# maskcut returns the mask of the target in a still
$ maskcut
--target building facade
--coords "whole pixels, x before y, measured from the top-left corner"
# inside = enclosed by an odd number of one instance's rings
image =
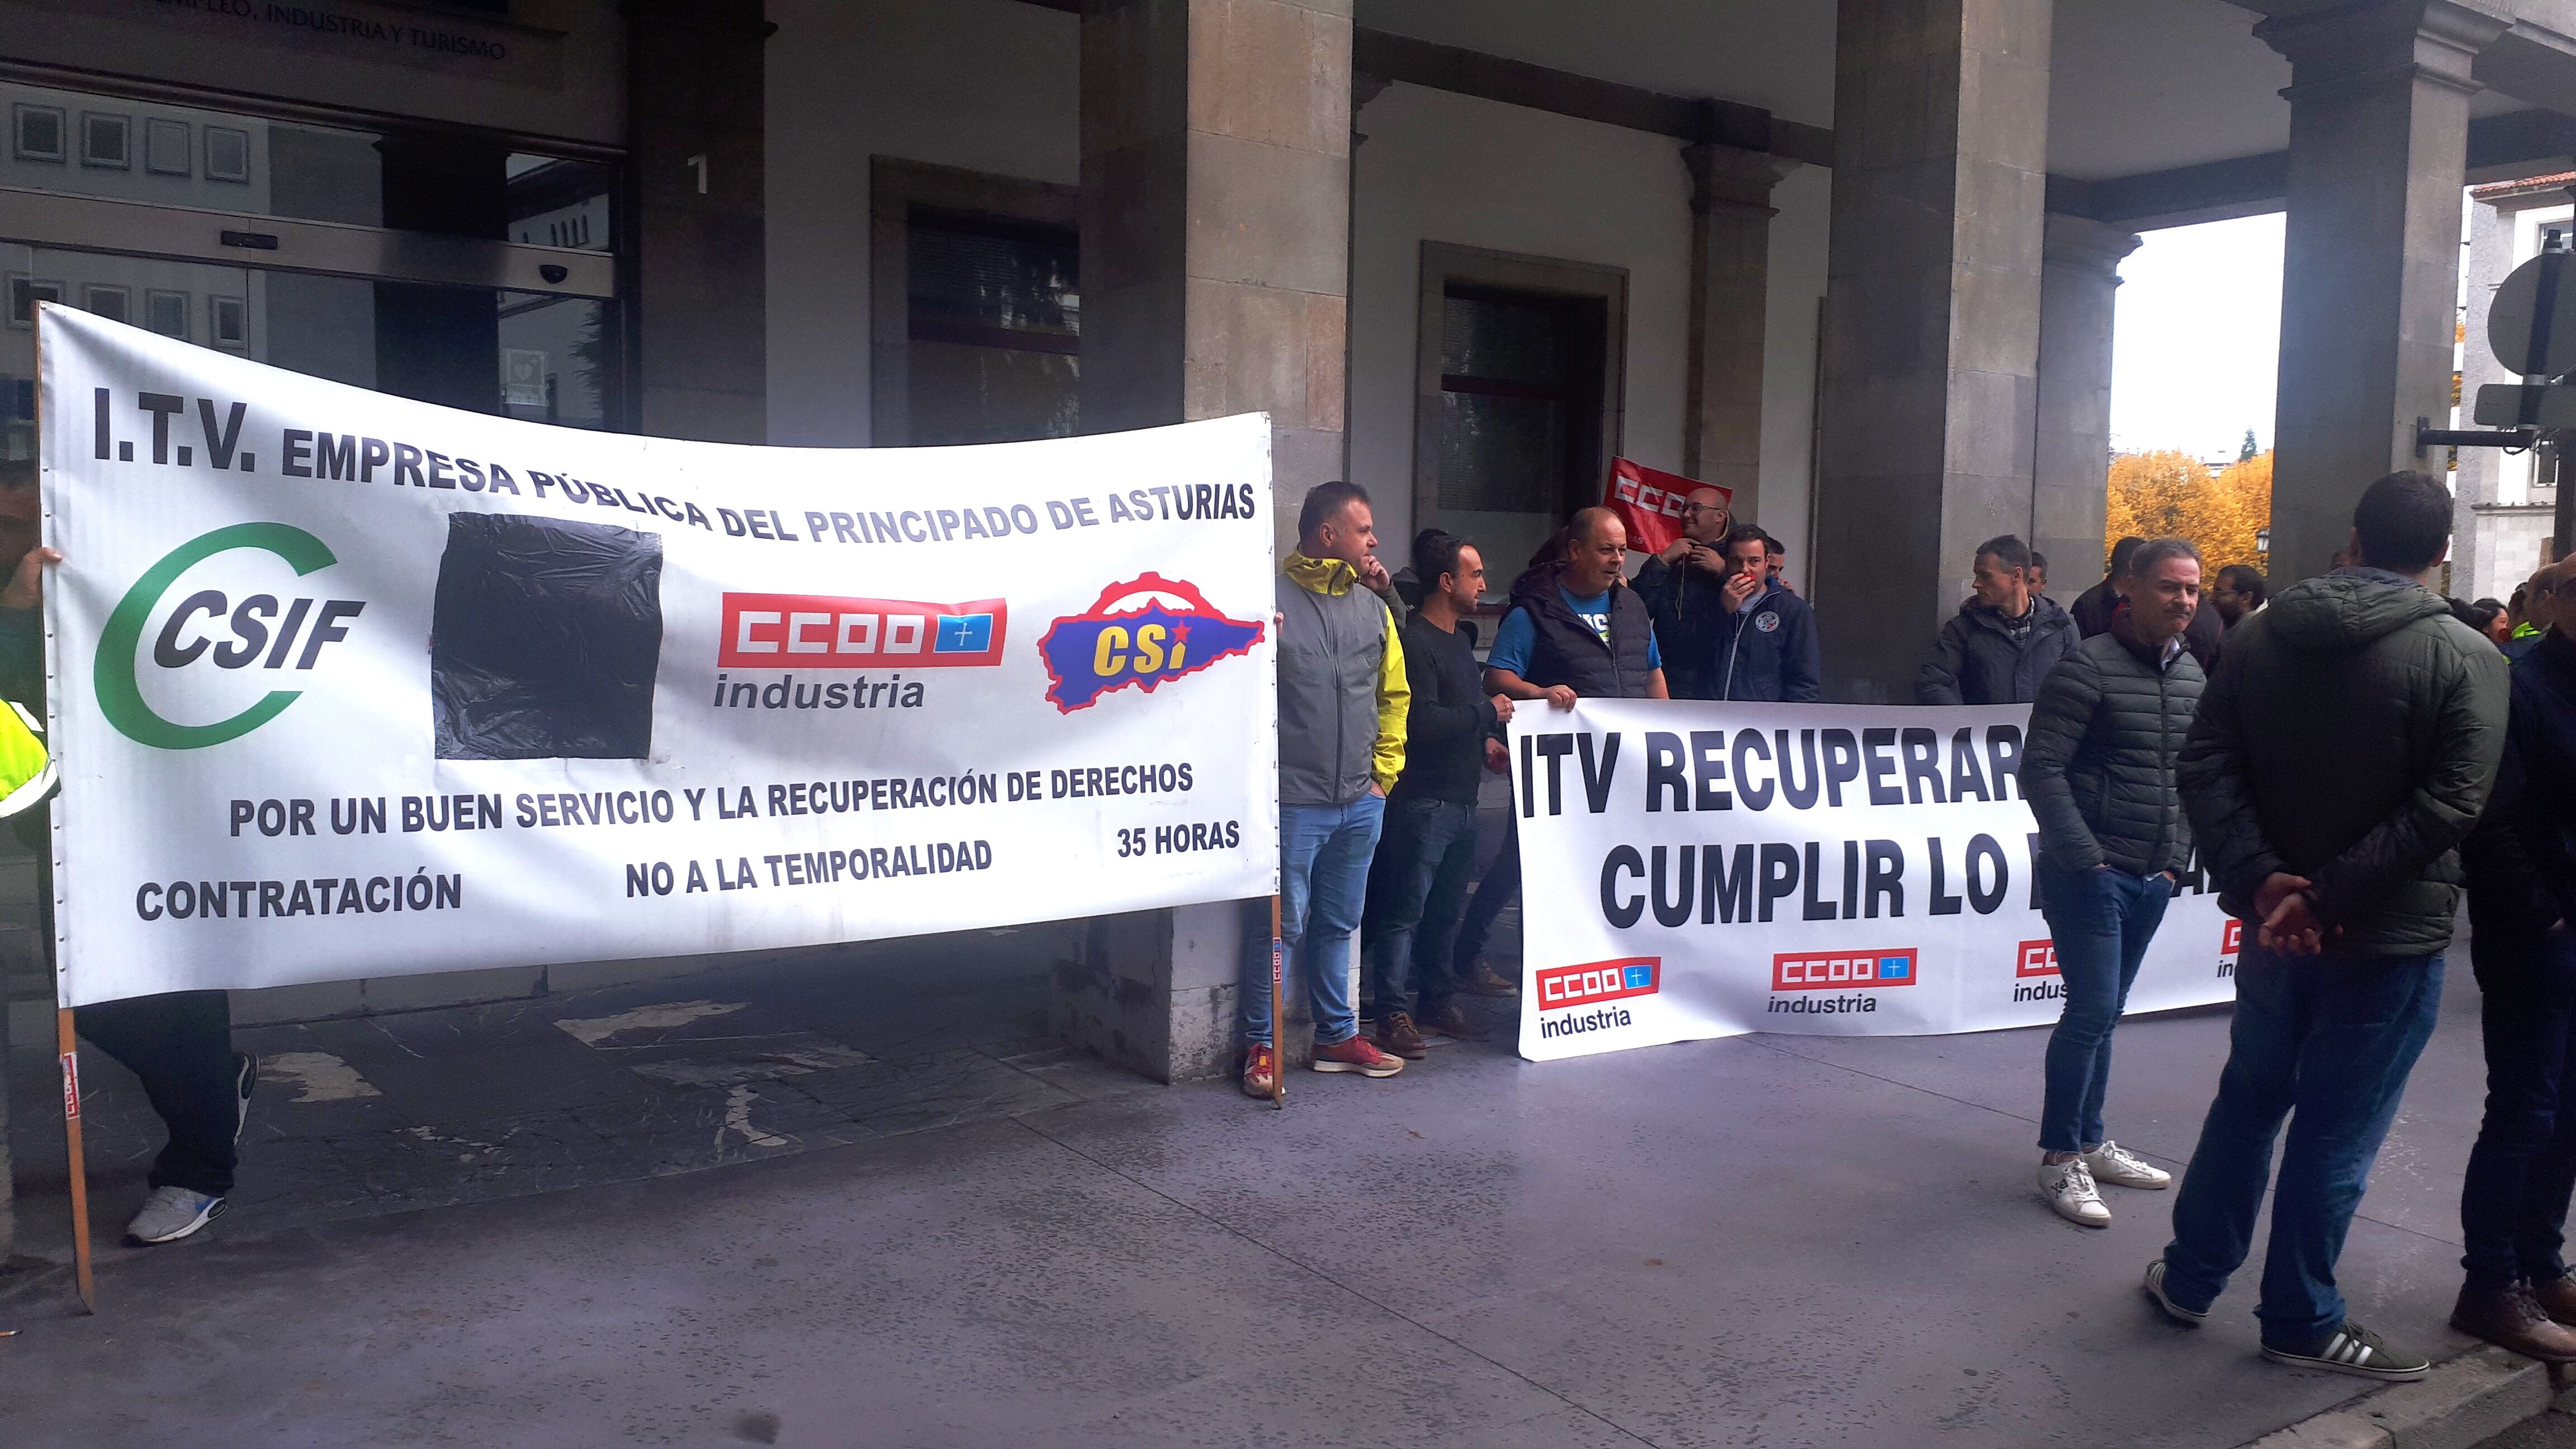
[[[2532,450],[2460,449],[2457,457],[2451,591],[2456,598],[2508,600],[2540,565],[2555,524],[2557,486],[2552,472]],[[2488,311],[2497,288],[2513,270],[2546,249],[2568,249],[2576,239],[2569,187],[2576,184],[2576,172],[2473,187],[2468,210],[2462,336],[2462,413],[2482,386],[2524,381],[2501,366],[2488,342]]]

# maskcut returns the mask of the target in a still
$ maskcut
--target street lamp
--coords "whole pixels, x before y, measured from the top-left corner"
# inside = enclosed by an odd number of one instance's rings
[[[2255,538],[2255,544],[2258,554],[2268,555],[2270,550],[2271,532],[2269,526],[2258,528]]]

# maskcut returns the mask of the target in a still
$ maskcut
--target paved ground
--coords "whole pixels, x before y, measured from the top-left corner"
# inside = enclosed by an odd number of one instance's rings
[[[179,1441],[212,1445],[1232,1445],[1310,1444],[1605,1445],[2237,1444],[2353,1396],[2355,1382],[2260,1363],[2246,1288],[2196,1333],[2152,1319],[2133,1285],[2164,1239],[2166,1197],[2121,1193],[2109,1231],[2060,1225],[2030,1194],[2041,1034],[1866,1040],[1748,1037],[1535,1066],[1494,1047],[1447,1046],[1391,1082],[1298,1074],[1284,1115],[1215,1084],[1159,1090],[1028,1044],[1043,940],[998,938],[855,974],[820,958],[650,988],[276,1032],[260,1049],[308,1052],[260,1101],[242,1207],[199,1244],[110,1255],[96,1320],[72,1315],[54,1269],[0,1287],[0,1388],[11,1449]],[[2403,1341],[2450,1353],[2468,1345],[2440,1327],[2456,1284],[2456,1183],[2478,1111],[2475,991],[2462,968],[2344,1260],[2358,1314]],[[2213,1012],[2131,1022],[2122,1030],[2111,1121],[2124,1142],[2179,1168],[2224,1049],[2225,1014]],[[97,1217],[112,1228],[140,1192],[134,1128],[114,1129]],[[130,1087],[94,1068],[105,1123]],[[39,1197],[30,1250],[56,1247]],[[42,1061],[19,1088],[44,1100]]]

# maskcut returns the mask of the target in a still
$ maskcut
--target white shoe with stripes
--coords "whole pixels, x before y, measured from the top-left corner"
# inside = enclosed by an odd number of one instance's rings
[[[2263,1358],[2297,1367],[2318,1369],[2382,1381],[2403,1382],[2418,1380],[2426,1375],[2430,1364],[2424,1357],[2389,1347],[2379,1336],[2355,1322],[2348,1321],[2313,1352],[2297,1352],[2265,1344],[2261,1349]]]

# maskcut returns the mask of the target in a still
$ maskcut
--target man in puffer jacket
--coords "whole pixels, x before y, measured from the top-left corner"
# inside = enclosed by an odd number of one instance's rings
[[[2040,682],[2081,640],[2074,622],[2057,604],[2029,588],[2030,550],[2017,536],[2005,535],[1981,543],[1973,562],[1973,596],[1941,629],[1933,658],[1925,663],[1917,684],[1918,703],[1940,705],[1987,705],[2028,703],[2035,698]]]
[[[2346,1319],[2334,1264],[2412,1066],[2434,1027],[2461,876],[2458,848],[2486,805],[2504,743],[2508,696],[2506,662],[2426,585],[2447,548],[2453,502],[2440,480],[2402,472],[2377,480],[2359,500],[2348,563],[2287,588],[2231,636],[2204,697],[2178,772],[2192,827],[2226,910],[2248,924],[2238,963],[2230,1056],[2175,1205],[2173,1242],[2147,1272],[2146,1292],[2177,1321],[2198,1323],[2248,1253],[2279,1128],[2295,1109],[2297,1122],[2281,1155],[2258,1318],[2266,1358],[2384,1381],[2421,1378],[2427,1362]]]
[[[2186,645],[2185,630],[2198,605],[2202,561],[2190,542],[2165,537],[2135,549],[2111,629],[2079,645],[2043,682],[2033,708],[2019,777],[2039,828],[2037,879],[2065,995],[2062,1014],[2047,1048],[2038,1181],[2041,1197],[2060,1215],[2087,1227],[2107,1227],[2112,1219],[2095,1183],[2161,1191],[2172,1175],[2134,1157],[2107,1136],[2102,1120],[2113,1034],[2132,984],[2191,853],[2174,771],[2205,681]]]

